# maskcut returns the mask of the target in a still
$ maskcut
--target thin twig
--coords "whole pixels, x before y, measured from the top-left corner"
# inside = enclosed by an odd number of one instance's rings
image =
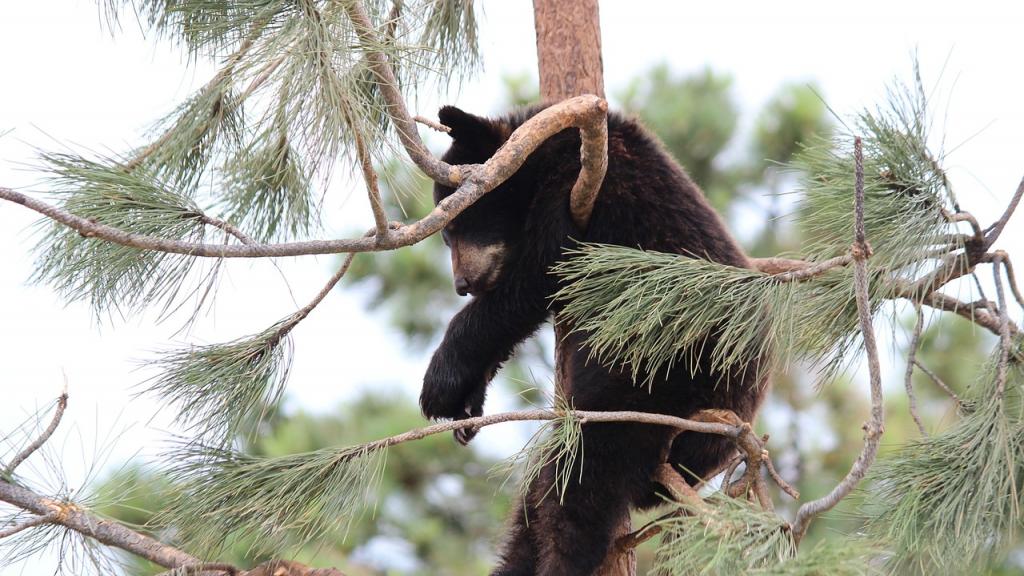
[[[794,282],[799,282],[817,277],[835,268],[848,266],[853,260],[852,255],[847,254],[820,262],[811,264],[801,268],[797,268],[786,271],[771,274],[773,280],[781,283]],[[755,264],[761,270],[760,266],[764,266],[768,269],[782,264],[780,260],[785,261],[788,259],[759,259]],[[791,263],[801,261],[788,260]]]
[[[913,376],[917,353],[923,328],[923,315],[920,304],[915,303],[915,326],[909,346],[905,372],[905,387],[908,398],[909,410],[914,421],[917,426],[922,437],[927,437],[928,435],[917,411],[917,406],[916,397],[913,387]]]
[[[160,574],[157,576],[192,576],[210,572],[214,572],[218,574],[226,574],[230,576],[236,576],[240,574],[238,568],[230,564],[219,562],[201,562],[196,564],[179,567],[171,571]]]
[[[67,406],[68,398],[68,394],[66,389],[57,399],[55,412],[49,425],[37,439],[30,444],[18,454],[15,457],[4,470],[2,476],[6,478],[10,478],[16,468],[36,451],[50,438],[58,426],[65,410]]]
[[[630,411],[595,411],[534,409],[491,414],[459,420],[441,422],[368,443],[361,446],[363,450],[371,451],[394,446],[402,443],[419,440],[428,436],[466,428],[479,428],[507,422],[520,421],[545,421],[563,418],[567,414],[578,420],[590,423],[631,422],[664,426],[681,430],[720,435],[735,439],[750,431],[741,426],[719,422],[702,421],[660,414]]]
[[[1004,268],[1007,277],[1006,279],[1012,293],[1019,306],[1024,307],[1024,297],[1021,292],[1016,280],[1014,270],[1008,253],[1002,250],[996,250],[990,255],[985,256],[992,256],[992,262],[996,257]]]
[[[236,238],[245,245],[254,245],[258,243],[250,236],[235,226],[223,220],[200,212],[197,217],[204,223],[215,227],[222,230],[228,234]]]
[[[972,237],[969,239],[980,246],[984,244],[985,238],[982,230],[976,218],[971,214],[967,212],[958,212],[952,213],[944,208],[940,207],[941,213],[947,222],[955,224],[961,222],[967,222],[970,226],[972,230]]]
[[[952,398],[958,405],[962,404],[962,401],[956,393],[934,372],[925,366],[919,361],[915,359],[914,362],[915,366],[928,376],[931,380]]]
[[[964,302],[940,292],[934,292],[922,296],[913,291],[912,285],[904,285],[897,283],[893,286],[893,295],[937,309],[954,313],[968,320],[977,325],[985,328],[994,334],[999,335],[1000,331],[1000,323],[998,317],[971,303]],[[1018,327],[1011,322],[1009,328],[1011,335],[1019,332]]]
[[[358,130],[352,130],[358,159],[366,186],[370,204],[375,223],[375,239],[379,242],[383,242],[387,237],[389,230],[389,225],[378,184],[378,178],[372,164],[372,159],[363,139]]]
[[[774,466],[772,461],[766,453],[763,459],[767,470],[770,476],[773,480],[780,488],[785,493],[795,500],[799,500],[801,494],[796,489],[783,479]]]
[[[990,248],[1002,232],[1008,221],[1014,212],[1021,199],[1024,194],[1024,178],[1022,178],[1011,200],[1000,219],[995,222],[988,228],[988,232],[985,237],[985,249]]]
[[[996,398],[1002,398],[1006,387],[1011,342],[1009,328],[1008,307],[1000,271],[1001,255],[996,255],[993,265],[993,273],[996,289],[999,312],[1000,332],[1000,355],[996,372]]]
[[[730,491],[732,483],[732,479],[739,465],[743,460],[744,458],[742,454],[737,454],[727,467],[722,482],[722,490],[727,493]]]
[[[0,530],[0,539],[12,536],[24,530],[44,524],[53,522],[57,518],[56,514],[51,513],[43,516],[37,516],[26,521],[3,530]]]
[[[84,236],[142,249],[204,257],[231,258],[276,257],[391,250],[416,243],[438,231],[482,196],[503,182],[518,170],[530,154],[551,136],[568,128],[585,126],[591,117],[605,115],[606,104],[599,98],[592,96],[579,96],[554,105],[538,113],[518,128],[500,150],[484,164],[457,167],[467,175],[457,191],[443,200],[426,216],[412,224],[396,227],[382,243],[372,237],[368,237],[269,244],[238,245],[198,243],[135,234],[83,218],[63,209],[7,188],[0,187],[0,198],[26,207],[76,230]]]
[[[420,115],[413,116],[413,120],[418,123],[422,124],[438,132],[445,133],[451,133],[451,128],[447,126]]]
[[[854,259],[854,285],[860,326],[868,361],[870,380],[871,418],[864,426],[865,435],[863,449],[844,479],[826,496],[803,504],[799,509],[793,525],[793,537],[798,544],[815,516],[832,508],[852,491],[865,475],[876,457],[881,436],[884,431],[884,419],[883,400],[878,353],[872,323],[868,287],[868,272],[866,262],[870,254],[864,228],[863,152],[861,138],[856,138],[855,143],[855,168],[856,172],[854,229],[855,241],[852,252]]]

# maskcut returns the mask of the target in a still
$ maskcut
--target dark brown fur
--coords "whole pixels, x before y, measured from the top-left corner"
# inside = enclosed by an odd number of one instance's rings
[[[504,259],[496,281],[472,291],[477,295],[453,318],[424,378],[421,407],[430,418],[459,418],[481,414],[487,384],[501,363],[561,305],[550,300],[558,285],[548,271],[577,240],[605,243],[698,257],[736,266],[747,266],[747,259],[697,187],[651,135],[635,121],[613,113],[609,117],[609,166],[586,231],[577,230],[570,218],[568,196],[579,172],[580,135],[574,128],[557,134],[535,151],[515,175],[457,217],[444,231],[449,241],[480,246],[504,243]],[[555,467],[549,464],[530,488],[529,497],[512,512],[511,527],[496,575],[590,575],[606,557],[613,533],[631,507],[650,507],[660,501],[650,477],[668,451],[672,463],[699,476],[716,468],[734,452],[728,439],[686,432],[676,437],[665,427],[626,423],[583,425],[582,458],[576,462],[562,504],[551,490]],[[636,385],[627,373],[588,359],[588,350],[579,333],[568,337],[570,386],[564,393],[575,408],[583,410],[634,410],[686,417],[704,408],[731,409],[746,421],[752,419],[766,389],[753,368],[725,374],[710,371],[705,359],[693,375],[687,368],[656,375],[652,389]],[[452,129],[453,145],[443,158],[453,164],[485,162],[515,128],[542,108],[531,108],[494,120],[479,118],[446,106],[439,119]],[[435,201],[453,193],[450,188],[436,186]]]

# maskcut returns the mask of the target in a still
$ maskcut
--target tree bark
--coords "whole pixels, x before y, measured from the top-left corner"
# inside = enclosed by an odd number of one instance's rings
[[[603,69],[598,0],[534,0],[534,7],[541,99],[546,102],[556,102],[585,94],[592,94],[604,98]],[[565,323],[556,321],[555,328],[556,350],[556,388],[560,394],[572,390],[571,380],[572,376],[568,363],[571,351],[567,349],[569,341],[565,337],[572,328]],[[625,553],[611,552],[596,576],[634,576],[636,572],[635,554],[629,550]],[[612,543],[631,531],[630,521],[627,516],[612,538]]]
[[[585,94],[593,94],[604,98],[603,72],[598,0],[534,0],[534,8],[541,95],[543,101],[554,102]]]

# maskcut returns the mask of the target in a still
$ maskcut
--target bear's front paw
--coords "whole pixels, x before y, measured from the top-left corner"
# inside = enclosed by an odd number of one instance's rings
[[[484,386],[485,381],[483,376],[442,361],[435,356],[425,374],[420,399],[421,410],[426,417],[432,419],[459,419],[466,418],[467,411],[475,407],[469,403],[474,391]]]
[[[470,426],[457,429],[453,431],[454,438],[460,444],[466,446],[476,436],[481,428],[474,426]],[[482,416],[483,412],[482,407],[482,397],[478,405],[472,400],[466,405],[464,415],[455,419],[462,420],[473,417]]]

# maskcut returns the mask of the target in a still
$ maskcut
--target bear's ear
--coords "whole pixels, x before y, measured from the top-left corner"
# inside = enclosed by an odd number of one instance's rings
[[[440,123],[450,129],[449,134],[453,140],[469,147],[485,149],[492,152],[499,148],[507,136],[506,131],[495,121],[468,113],[454,106],[444,106],[439,111],[438,115]]]

